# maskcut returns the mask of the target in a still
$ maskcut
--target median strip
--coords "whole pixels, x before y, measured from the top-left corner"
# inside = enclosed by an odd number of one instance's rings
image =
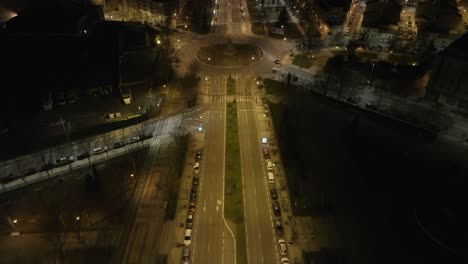
[[[238,130],[237,107],[236,102],[227,103],[226,118],[226,131],[225,176],[225,205],[224,212],[225,216],[234,226],[233,230],[236,240],[236,253],[237,263],[247,263],[245,230],[244,221],[243,195],[242,184],[242,180],[240,158],[240,147]]]

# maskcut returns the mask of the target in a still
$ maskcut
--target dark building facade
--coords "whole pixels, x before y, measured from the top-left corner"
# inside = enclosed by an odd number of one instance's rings
[[[431,75],[426,88],[426,99],[435,101],[435,102],[468,110],[468,34],[464,34],[444,50],[438,53],[436,57]]]

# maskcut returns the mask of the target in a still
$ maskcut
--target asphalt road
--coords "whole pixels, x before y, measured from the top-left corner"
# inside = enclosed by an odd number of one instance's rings
[[[256,86],[254,77],[245,76],[238,79],[237,90],[243,100],[238,100],[238,117],[241,159],[241,165],[244,189],[244,204],[248,263],[264,264],[279,263],[278,254],[275,244],[275,236],[273,228],[273,219],[271,206],[271,202],[269,196],[269,187],[266,178],[265,162],[262,156],[256,116],[256,104],[252,96],[252,88]]]
[[[226,106],[225,102],[226,76],[218,76],[220,77],[210,78],[210,84],[209,91],[211,104],[207,120],[205,148],[204,149],[200,175],[200,187],[198,193],[197,207],[195,217],[195,224],[194,233],[192,241],[192,263],[235,263],[234,241],[231,233],[227,228],[224,218],[224,174],[225,152],[225,138]]]

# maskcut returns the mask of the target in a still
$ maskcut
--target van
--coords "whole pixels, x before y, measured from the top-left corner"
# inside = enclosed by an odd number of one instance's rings
[[[269,172],[267,173],[268,177],[268,183],[273,184],[275,183],[274,176],[275,175],[271,172]]]
[[[185,232],[184,241],[184,245],[187,246],[191,244],[191,234],[192,230],[190,229],[186,229]]]
[[[190,257],[190,248],[189,246],[185,246],[183,247],[182,256],[182,261],[183,259],[182,263],[189,263],[188,261]]]
[[[273,169],[273,162],[272,164],[271,160],[266,160],[267,168],[268,171],[272,171]]]

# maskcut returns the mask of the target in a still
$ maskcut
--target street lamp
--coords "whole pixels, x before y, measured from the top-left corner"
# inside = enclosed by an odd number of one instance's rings
[[[80,219],[80,216],[78,216],[74,219],[77,221],[81,220]]]
[[[12,222],[15,224],[18,222],[17,218],[16,220],[15,218]]]
[[[133,172],[131,175],[130,173],[130,177],[134,177],[134,176]]]

